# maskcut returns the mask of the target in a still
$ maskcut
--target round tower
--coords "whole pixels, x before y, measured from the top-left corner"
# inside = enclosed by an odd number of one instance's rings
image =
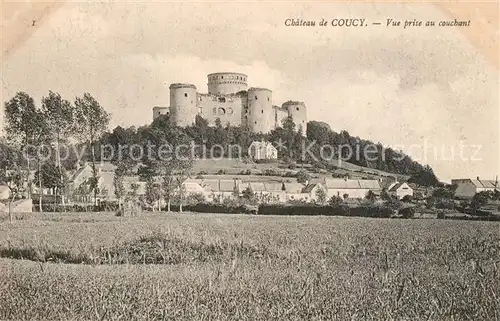
[[[304,102],[294,101],[288,101],[283,103],[282,107],[288,111],[288,116],[291,116],[294,123],[295,123],[297,132],[302,127],[302,134],[306,136],[307,126],[307,111]]]
[[[247,90],[247,75],[241,73],[223,72],[218,73],[212,73],[207,76],[208,80],[208,94],[220,94],[225,95],[235,93],[242,91]]]
[[[248,106],[247,123],[250,130],[256,133],[262,132],[263,133],[267,133],[273,129],[274,129],[274,123],[275,119],[274,115],[274,111],[272,107],[272,91],[268,89],[264,88],[251,88],[248,90],[247,101]]]
[[[191,84],[183,84],[178,83],[174,84],[171,84],[169,88],[170,90],[170,114],[173,119],[177,125],[182,127],[191,125],[195,120],[196,116],[198,113],[198,109],[196,105],[197,93],[196,87]]]

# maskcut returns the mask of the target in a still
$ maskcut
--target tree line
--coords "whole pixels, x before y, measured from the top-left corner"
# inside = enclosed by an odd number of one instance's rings
[[[333,151],[348,162],[358,165],[394,173],[410,175],[413,182],[426,186],[439,185],[438,181],[429,165],[424,166],[405,155],[401,158],[401,153],[366,140],[351,136],[347,131],[335,132],[326,124],[316,121],[310,121],[304,136],[301,128],[297,129],[291,117],[285,118],[280,126],[268,133],[253,133],[245,125],[237,126],[222,123],[218,118],[214,126],[210,126],[207,120],[198,115],[191,126],[180,127],[167,115],[160,116],[149,125],[125,128],[118,126],[112,130],[108,130],[111,115],[106,110],[91,94],[85,93],[71,102],[55,92],[49,91],[47,96],[42,97],[40,106],[36,105],[34,99],[26,92],[19,92],[5,104],[6,137],[0,141],[1,167],[0,180],[8,183],[12,191],[13,198],[25,189],[29,197],[33,186],[55,189],[56,193],[63,194],[68,179],[67,172],[73,170],[79,161],[90,162],[93,174],[88,183],[94,194],[94,202],[97,202],[98,185],[98,175],[96,163],[102,160],[109,160],[119,167],[115,180],[116,188],[120,192],[121,177],[128,174],[133,165],[141,164],[139,171],[142,179],[146,181],[158,176],[163,177],[163,188],[167,199],[179,182],[174,181],[187,176],[192,164],[192,160],[161,161],[157,153],[152,156],[144,154],[142,159],[133,158],[133,151],[126,151],[121,155],[107,155],[102,146],[114,146],[116,151],[120,146],[161,146],[166,143],[173,145],[195,143],[210,149],[216,145],[223,147],[214,150],[213,157],[248,157],[248,148],[253,141],[262,140],[283,143],[278,150],[279,159],[290,162],[307,162],[319,167],[333,169],[332,161],[313,159],[309,154],[303,154],[303,148],[313,141],[312,154],[319,155],[318,147],[325,143],[333,146],[348,145],[354,150],[370,145],[376,145],[379,156],[376,161],[365,159],[363,154],[349,156],[340,151]],[[37,147],[50,148],[50,160],[40,158]],[[79,147],[67,150],[70,154],[61,159],[61,144]],[[241,147],[241,152],[229,148],[235,145]],[[36,170],[35,176],[30,175],[31,170]],[[78,156],[79,151],[85,152]]]

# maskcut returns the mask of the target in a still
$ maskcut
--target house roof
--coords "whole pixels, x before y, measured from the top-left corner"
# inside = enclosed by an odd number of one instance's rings
[[[283,191],[283,183],[279,182],[265,182],[265,187],[268,192],[278,192]]]
[[[203,181],[202,179],[201,185],[204,189],[213,192],[218,192],[219,190],[219,183],[217,179],[204,179]]]
[[[395,191],[400,188],[403,184],[404,183],[399,182],[395,184],[388,190],[391,191]]]
[[[381,189],[380,184],[378,180],[358,180],[359,184],[361,188],[374,189]]]
[[[336,179],[326,178],[326,185],[328,189],[380,189],[380,183],[376,180],[354,180]]]
[[[265,184],[262,182],[249,182],[248,184],[253,192],[258,192],[267,191],[266,188]]]
[[[219,180],[219,191],[222,192],[233,192],[235,188],[235,183],[237,188],[239,186],[238,182],[236,182],[233,180],[221,180],[223,179]]]
[[[302,190],[304,187],[304,185],[299,183],[293,182],[289,183],[284,183],[285,185],[285,191],[289,193],[297,194],[302,192]]]
[[[309,184],[303,188],[302,193],[311,193],[318,184],[319,186],[319,183],[311,183],[313,184]]]
[[[196,185],[201,186],[204,190],[212,192],[230,192],[234,191],[235,183],[239,189],[241,184],[241,180],[227,179],[194,179],[188,178],[182,183],[186,186],[192,187]]]
[[[388,189],[393,185],[397,182],[396,181],[395,178],[391,177],[387,177],[383,179],[382,180],[380,183],[381,188],[385,188]]]
[[[498,184],[495,186],[496,181],[494,180],[479,180],[475,179],[470,181],[473,183],[476,188],[489,188],[494,189],[495,187],[500,188],[500,184]]]

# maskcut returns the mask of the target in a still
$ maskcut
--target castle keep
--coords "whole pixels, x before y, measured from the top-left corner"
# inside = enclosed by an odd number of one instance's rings
[[[306,106],[303,102],[293,101],[287,101],[280,106],[272,105],[272,91],[266,88],[247,87],[247,75],[241,73],[222,72],[208,74],[208,93],[199,93],[193,84],[176,83],[169,85],[170,95],[170,107],[161,107],[157,106],[153,108],[153,119],[165,114],[170,114],[178,126],[188,126],[194,123],[196,115],[202,116],[213,126],[218,117],[223,125],[229,124],[234,126],[247,125],[251,131],[266,133],[277,127],[281,126],[282,120],[288,116],[292,117],[297,129],[301,128],[304,135],[306,134],[307,118]]]

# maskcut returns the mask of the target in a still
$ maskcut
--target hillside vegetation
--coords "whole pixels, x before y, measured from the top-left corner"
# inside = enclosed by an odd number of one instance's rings
[[[291,118],[285,119],[281,127],[274,130],[267,134],[258,134],[250,132],[247,128],[238,126],[224,125],[219,121],[215,127],[208,126],[207,121],[198,116],[194,125],[181,128],[174,125],[167,115],[156,119],[151,125],[138,128],[131,127],[126,129],[119,127],[115,128],[111,133],[106,133],[100,141],[102,145],[114,146],[138,144],[158,146],[166,141],[172,144],[180,144],[184,142],[193,141],[199,146],[204,146],[209,151],[214,145],[221,145],[223,149],[215,148],[212,156],[216,158],[231,158],[248,157],[248,148],[254,140],[266,140],[273,143],[282,142],[282,146],[278,148],[278,157],[285,162],[309,163],[315,167],[333,171],[338,168],[380,175],[392,173],[410,177],[410,181],[423,186],[440,185],[432,169],[428,165],[424,166],[413,160],[408,156],[385,147],[381,144],[351,136],[347,131],[335,132],[323,123],[314,121],[308,123],[306,136],[302,135],[301,130],[297,131]],[[347,148],[341,150],[333,148],[330,154],[321,157],[320,148],[324,145],[329,145],[334,147],[347,146],[352,150],[364,150],[366,146],[371,145],[378,150],[369,157],[377,156],[377,160],[369,160],[361,153],[357,156],[355,152],[348,158]],[[207,157],[201,148],[197,149],[198,157]],[[114,158],[104,154],[97,156],[105,159]],[[233,146],[241,146],[241,152],[237,149]],[[311,145],[310,152],[304,151]]]

